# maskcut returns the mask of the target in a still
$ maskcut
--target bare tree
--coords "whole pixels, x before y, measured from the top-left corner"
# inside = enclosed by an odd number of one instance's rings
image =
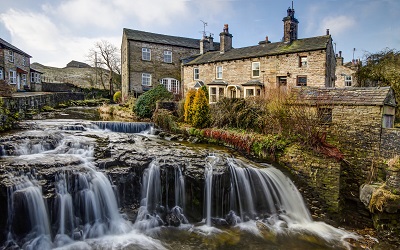
[[[114,80],[121,78],[117,76],[121,73],[120,54],[120,50],[116,46],[105,40],[103,40],[95,43],[94,48],[90,49],[88,57],[97,70],[98,67],[106,69],[109,71],[108,78],[109,88],[111,99],[114,91],[113,85],[119,86],[122,85]]]

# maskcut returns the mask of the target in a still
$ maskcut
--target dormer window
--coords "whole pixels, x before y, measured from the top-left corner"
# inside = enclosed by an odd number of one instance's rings
[[[149,61],[151,60],[151,49],[149,48],[142,48],[142,60]]]
[[[9,62],[14,62],[14,52],[10,50],[8,51],[9,53]]]

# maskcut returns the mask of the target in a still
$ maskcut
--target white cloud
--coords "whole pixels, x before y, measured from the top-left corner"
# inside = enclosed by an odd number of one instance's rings
[[[350,33],[350,29],[356,26],[356,21],[352,17],[341,15],[342,16],[329,17],[325,17],[322,21],[319,28],[319,34],[325,34],[327,28],[328,29],[329,29],[331,34],[338,35],[345,32]]]

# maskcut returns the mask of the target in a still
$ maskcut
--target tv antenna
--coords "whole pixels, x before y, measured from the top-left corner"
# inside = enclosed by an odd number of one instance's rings
[[[206,26],[208,26],[207,22],[206,22],[202,20],[200,20],[203,24],[203,37],[206,37]]]

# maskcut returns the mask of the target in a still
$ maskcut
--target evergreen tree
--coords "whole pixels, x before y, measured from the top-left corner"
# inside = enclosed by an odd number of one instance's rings
[[[186,97],[184,107],[184,121],[189,124],[192,124],[193,110],[193,101],[196,94],[196,92],[194,89],[190,89],[186,95]]]
[[[192,125],[197,128],[204,128],[208,126],[210,122],[210,109],[209,105],[208,100],[204,91],[204,90],[201,89],[197,90],[197,91],[193,101],[193,110]]]

